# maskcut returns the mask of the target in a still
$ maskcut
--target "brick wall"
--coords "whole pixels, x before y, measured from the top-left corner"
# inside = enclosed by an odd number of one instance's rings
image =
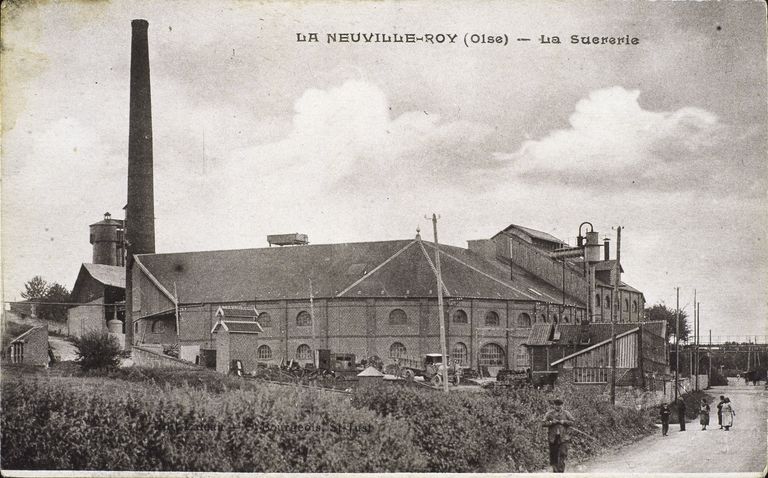
[[[90,331],[106,331],[107,329],[104,313],[103,302],[103,298],[99,298],[90,302],[86,305],[74,307],[69,309],[67,323],[69,336],[80,337],[84,334]]]
[[[159,368],[187,368],[202,369],[203,367],[175,358],[163,355],[159,347],[154,347],[132,346],[132,358],[134,365],[142,367]]]

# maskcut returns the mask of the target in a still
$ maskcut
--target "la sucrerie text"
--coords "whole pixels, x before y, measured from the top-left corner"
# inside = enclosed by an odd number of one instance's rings
[[[312,31],[305,33],[296,33],[296,42],[320,43],[322,38],[327,44],[344,43],[418,43],[439,45],[460,43],[461,35],[454,33],[401,33],[361,32],[327,33],[323,35]],[[627,34],[610,36],[573,34],[562,38],[558,35],[547,35],[541,34],[534,40],[541,44],[554,45],[561,44],[584,45],[637,45],[641,42],[638,37]],[[464,35],[464,44],[493,44],[506,46],[511,41],[526,42],[534,39],[528,38],[514,37],[508,34],[478,34],[474,33]]]

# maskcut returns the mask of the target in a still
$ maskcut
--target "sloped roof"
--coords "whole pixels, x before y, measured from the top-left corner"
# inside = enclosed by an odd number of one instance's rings
[[[547,323],[537,323],[533,324],[528,338],[524,343],[525,345],[530,346],[546,345],[552,343],[549,339],[552,333],[553,324]]]
[[[215,333],[218,328],[222,328],[231,333],[237,333],[256,334],[263,333],[263,330],[259,323],[254,321],[230,321],[228,320],[222,321],[221,320],[216,323],[210,333]]]
[[[545,232],[530,228],[513,224],[511,224],[501,232],[509,232],[510,229],[516,229],[521,231],[527,234],[532,237],[536,238],[540,240],[562,244],[566,244],[565,242]]]
[[[223,302],[309,298],[309,279],[311,279],[313,297],[431,297],[437,293],[437,283],[434,272],[434,244],[418,239],[355,243],[292,246],[288,247],[139,255],[138,260],[157,281],[169,290],[176,284],[180,303]],[[441,273],[448,294],[454,297],[552,301],[561,299],[560,292],[529,274],[521,274],[510,281],[510,269],[499,263],[491,262],[468,250],[457,247],[441,245]],[[539,291],[541,295],[533,293],[529,288]]]
[[[225,318],[243,318],[254,319],[258,314],[255,307],[248,308],[242,307],[226,306],[222,306],[217,310],[216,315],[219,316],[219,315]]]
[[[370,366],[358,374],[356,375],[359,377],[382,377],[385,375],[375,368],[371,366]]]
[[[610,336],[608,339],[601,341],[567,356],[553,362],[550,364],[553,366],[571,359],[579,355],[581,355],[601,346],[605,345],[611,341]],[[617,333],[616,339],[632,334],[639,332],[639,327],[635,326],[635,327],[628,330],[622,333]]]
[[[595,271],[611,271],[615,268],[616,260],[602,260],[604,261],[600,261],[595,264]],[[621,267],[621,272],[624,272],[623,267]]]
[[[93,279],[105,285],[120,288],[125,288],[125,282],[126,270],[124,267],[99,264],[95,264],[83,263],[82,266]]]
[[[612,330],[610,323],[570,324],[539,324],[533,325],[526,345],[576,345],[583,344],[582,339],[589,339],[588,344],[592,345],[610,339]],[[665,337],[664,321],[642,322],[646,330],[660,337]],[[639,327],[637,322],[628,323],[623,322],[614,324],[614,330],[617,335]],[[555,341],[548,340],[553,326],[559,335],[559,340]]]

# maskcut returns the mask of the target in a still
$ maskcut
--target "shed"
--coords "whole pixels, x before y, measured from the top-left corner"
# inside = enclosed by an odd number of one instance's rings
[[[236,363],[240,361],[241,370],[245,372],[256,368],[258,343],[258,336],[264,332],[258,322],[252,321],[244,321],[224,320],[220,319],[211,330],[211,334],[215,336],[216,352],[216,371],[226,374],[234,368]]]

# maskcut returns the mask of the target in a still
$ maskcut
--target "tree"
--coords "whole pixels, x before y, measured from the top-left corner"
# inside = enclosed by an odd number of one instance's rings
[[[45,297],[49,288],[48,283],[40,276],[35,276],[24,284],[25,290],[20,293],[21,297],[27,300],[34,301],[42,301]]]
[[[676,316],[675,309],[670,308],[662,303],[644,309],[644,316],[646,321],[665,321],[667,325],[667,339],[672,341],[676,331]],[[681,310],[679,314],[680,341],[684,341],[688,340],[691,330],[687,320],[687,313]]]
[[[24,284],[25,290],[19,294],[28,301],[38,303],[36,310],[39,318],[47,320],[60,321],[66,321],[67,317],[67,305],[61,304],[71,302],[70,293],[66,287],[56,282],[49,283],[40,276],[35,276]],[[50,305],[44,304],[46,302],[51,303]]]

